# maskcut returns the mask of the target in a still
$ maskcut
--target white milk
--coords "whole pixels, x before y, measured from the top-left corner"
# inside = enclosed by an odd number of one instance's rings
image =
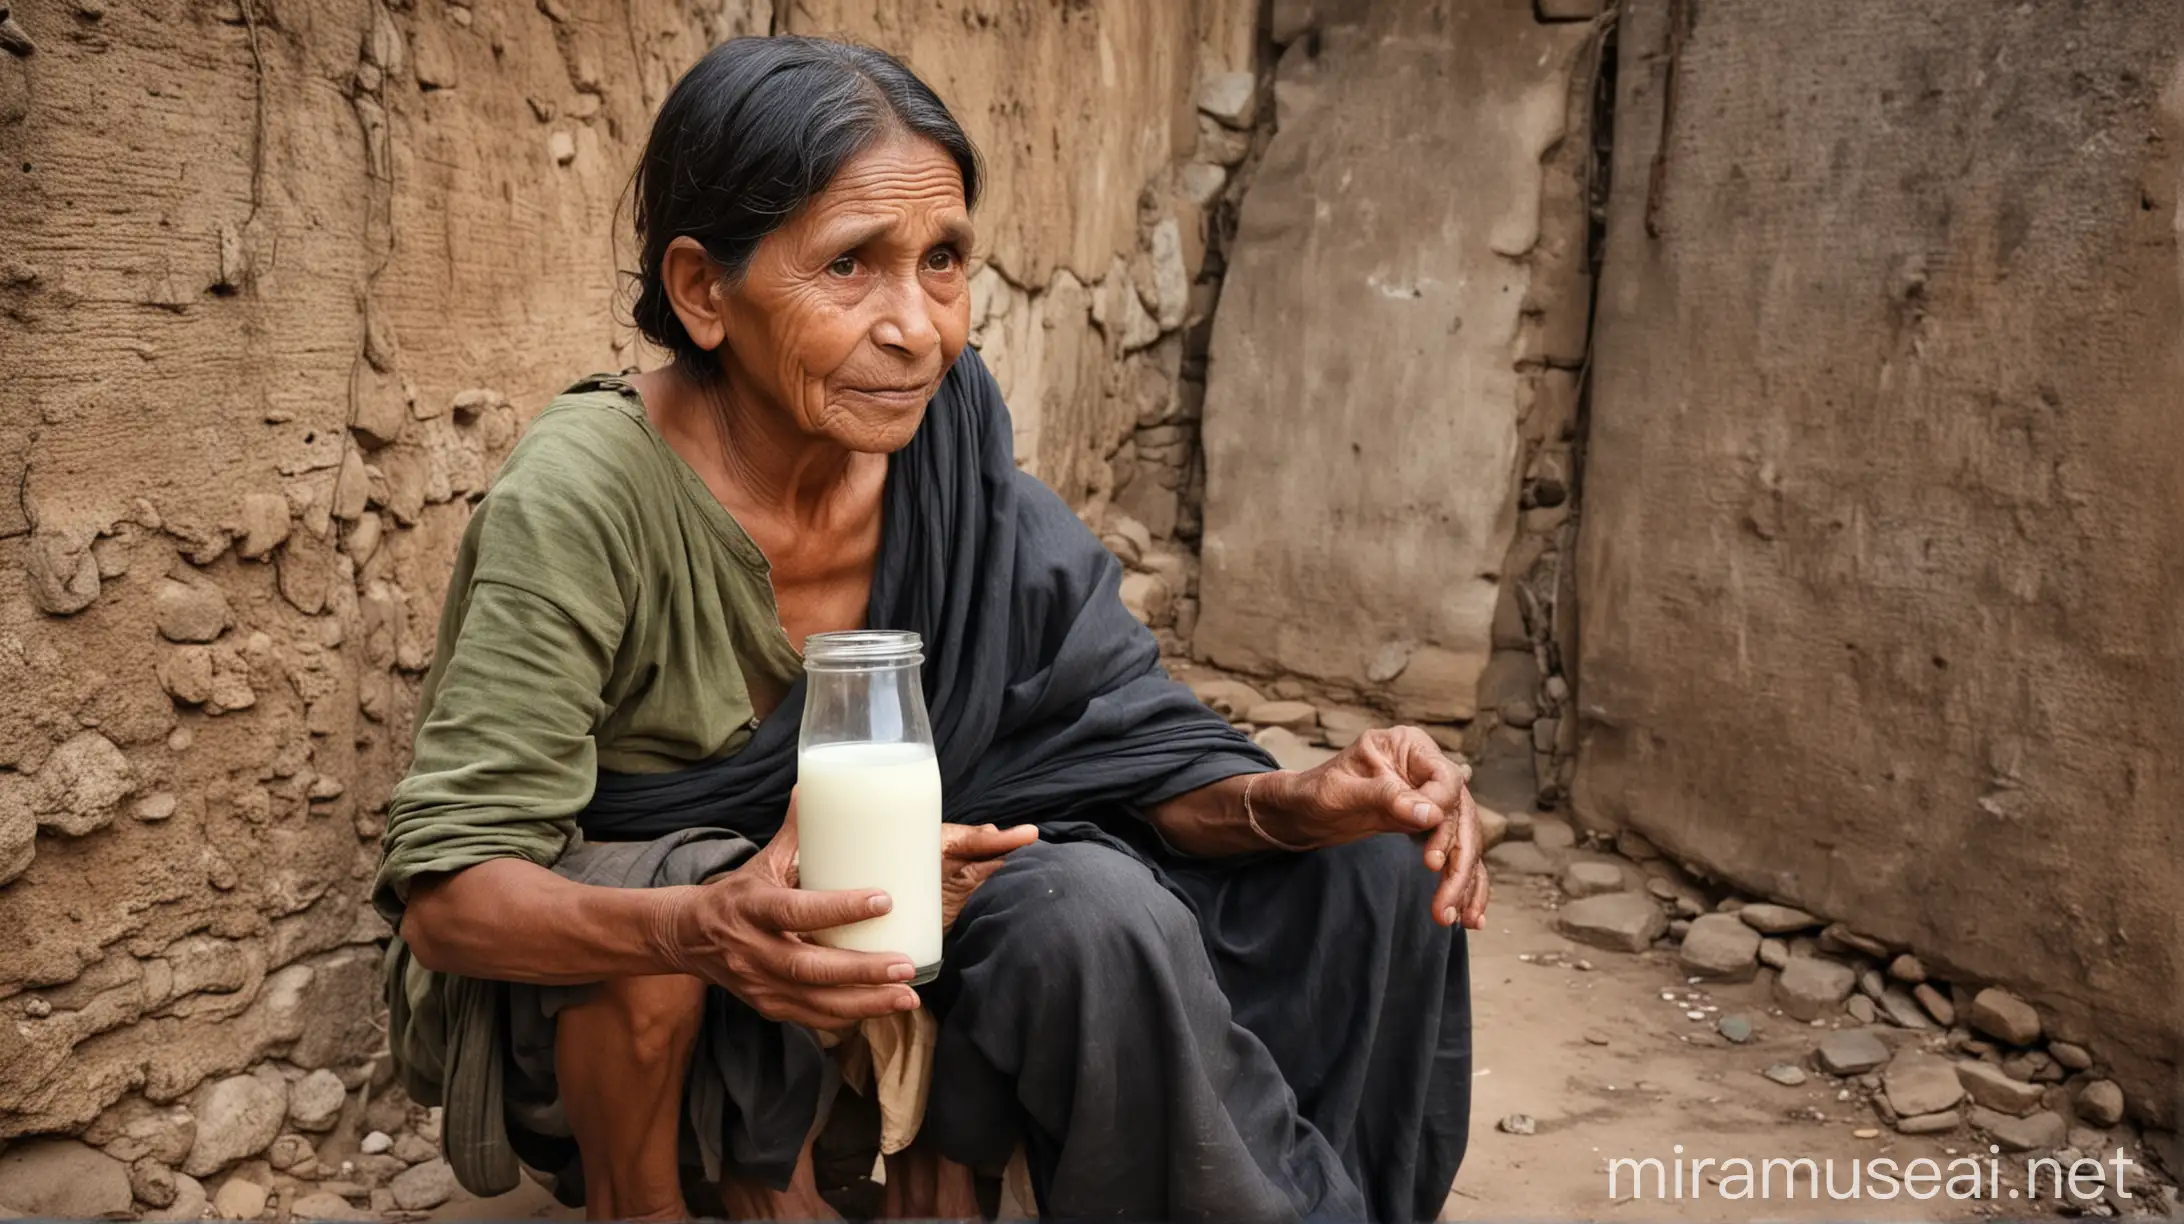
[[[881,888],[892,898],[893,908],[885,915],[816,934],[827,945],[858,951],[903,953],[920,969],[939,964],[942,938],[941,783],[932,747],[914,743],[841,743],[800,750],[798,770],[799,875],[801,888],[817,890]]]

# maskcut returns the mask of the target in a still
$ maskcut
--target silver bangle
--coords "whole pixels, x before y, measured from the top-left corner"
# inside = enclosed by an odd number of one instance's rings
[[[1290,844],[1275,838],[1267,832],[1259,822],[1251,803],[1251,789],[1264,774],[1254,774],[1248,779],[1243,791],[1243,805],[1249,827],[1255,835],[1273,847],[1286,852],[1299,853],[1307,852],[1310,848]]]

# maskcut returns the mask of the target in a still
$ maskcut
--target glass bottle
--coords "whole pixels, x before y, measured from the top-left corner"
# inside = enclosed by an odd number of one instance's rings
[[[894,902],[887,914],[814,935],[833,948],[906,954],[917,968],[913,986],[933,979],[941,961],[941,783],[921,682],[922,641],[916,632],[852,631],[809,635],[804,648],[807,690],[799,742],[798,779],[799,887],[816,890],[879,888]]]

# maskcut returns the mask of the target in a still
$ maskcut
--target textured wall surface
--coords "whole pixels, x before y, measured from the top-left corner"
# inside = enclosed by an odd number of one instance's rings
[[[1582,554],[1579,813],[1594,824],[1624,825],[1746,887],[1852,921],[1962,980],[2008,982],[2035,1000],[2066,1039],[2088,1036],[2149,1114],[2170,1114],[2184,1021],[2179,739],[2184,737],[2184,487],[2179,236],[2179,8],[2165,0],[2007,6],[1956,0],[1884,12],[1838,5],[1704,5],[1675,53],[1665,0],[1627,5],[1609,244],[1599,314]]]
[[[1521,413],[1542,356],[1528,312],[1533,257],[1541,250],[1542,158],[1565,133],[1571,65],[1588,32],[1583,24],[1539,24],[1529,1],[1387,3],[1354,5],[1284,51],[1276,79],[1277,130],[1245,199],[1210,353],[1204,430],[1207,488],[1197,652],[1225,667],[1350,684],[1411,718],[1470,719],[1517,515]]]
[[[448,563],[470,509],[523,422],[572,378],[640,358],[613,307],[630,246],[617,207],[653,110],[678,73],[717,39],[770,27],[768,0],[177,0],[15,6],[36,53],[0,57],[0,477],[0,803],[0,921],[18,934],[0,949],[0,1136],[81,1131],[122,1160],[147,1159],[122,1129],[179,1102],[209,1135],[234,1111],[221,1103],[322,1067],[359,1089],[379,1043],[377,941],[386,931],[364,903],[386,793],[405,765],[416,683],[428,661]],[[1257,4],[1145,2],[1091,7],[1011,3],[790,6],[794,30],[849,33],[903,54],[946,95],[989,153],[995,189],[981,218],[994,259],[979,281],[980,334],[1017,403],[1030,464],[1097,513],[1113,484],[1109,460],[1135,429],[1180,412],[1181,334],[1206,247],[1204,205],[1175,186],[1201,140],[1200,78],[1250,68]],[[1175,595],[1188,576],[1168,557]]]

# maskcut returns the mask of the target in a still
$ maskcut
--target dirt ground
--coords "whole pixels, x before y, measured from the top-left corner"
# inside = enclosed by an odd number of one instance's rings
[[[1808,1056],[1826,1031],[1774,1013],[1754,985],[1696,985],[1681,977],[1668,953],[1628,955],[1579,946],[1554,931],[1555,887],[1545,879],[1500,875],[1486,930],[1471,936],[1475,1048],[1473,1123],[1468,1158],[1442,1213],[1447,1220],[1585,1219],[1622,1221],[1947,1220],[2055,1214],[2052,1201],[2036,1208],[2022,1197],[2024,1157],[1993,1153],[1967,1130],[1925,1138],[1897,1134],[1878,1120],[1855,1087],[1811,1071]],[[1940,1166],[1976,1154],[1994,1194],[1982,1199],[1880,1197],[1875,1183],[1861,1178],[1862,1195],[1833,1200],[1801,1179],[1789,1197],[1778,1172],[1769,1198],[1728,1199],[1708,1171],[1698,1176],[1703,1198],[1675,1197],[1648,1172],[1642,1197],[1621,1172],[1611,1195],[1607,1171],[1610,1160],[1657,1158],[1672,1172],[1678,1144],[1685,1158],[1835,1161],[1837,1191],[1849,1191],[1851,1162],[1934,1160]],[[506,1196],[452,1203],[434,1215],[442,1220],[576,1219],[534,1185]],[[1743,1015],[1754,1023],[1749,1043],[1729,1044],[1716,1031],[1723,1015]],[[1807,1067],[1803,1085],[1779,1085],[1762,1074],[1780,1063]],[[1517,1135],[1501,1128],[1513,1114],[1531,1118],[1534,1133]],[[2152,1211],[2158,1200],[2143,1194],[2123,1204],[2135,1214]]]

